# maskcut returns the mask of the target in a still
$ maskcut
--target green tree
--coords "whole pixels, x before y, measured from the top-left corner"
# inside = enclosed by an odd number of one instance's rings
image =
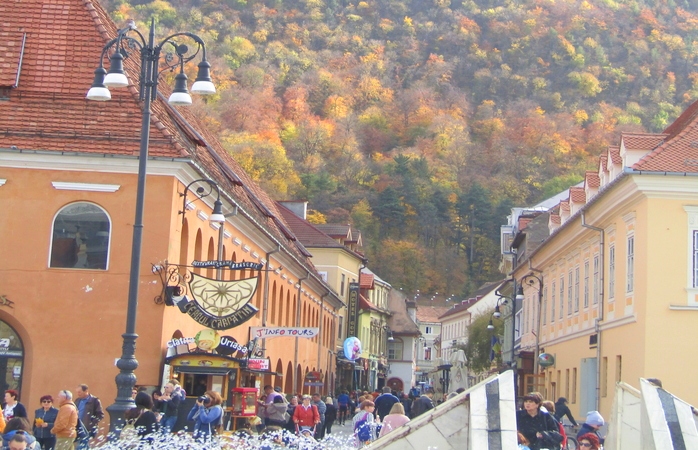
[[[496,344],[492,345],[495,340],[499,340],[504,331],[503,321],[491,317],[492,311],[474,318],[468,328],[466,345],[460,348],[464,350],[467,360],[467,365],[473,372],[478,373],[490,370],[491,366],[498,366],[501,362],[501,349],[499,352]],[[491,319],[494,330],[487,329]],[[494,359],[490,358],[494,354]]]

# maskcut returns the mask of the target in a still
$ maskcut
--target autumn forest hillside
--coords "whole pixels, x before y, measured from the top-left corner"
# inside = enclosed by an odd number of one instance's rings
[[[197,32],[206,41],[219,94],[194,106],[248,173],[276,199],[306,199],[314,211],[311,221],[352,223],[362,231],[370,267],[386,280],[406,291],[466,295],[484,281],[503,277],[498,273],[499,229],[512,205],[530,205],[581,180],[585,170],[593,169],[600,150],[616,141],[620,131],[661,131],[698,96],[698,3],[685,0],[236,0],[102,0],[118,25],[133,17],[141,28],[153,16],[161,36],[172,30]]]

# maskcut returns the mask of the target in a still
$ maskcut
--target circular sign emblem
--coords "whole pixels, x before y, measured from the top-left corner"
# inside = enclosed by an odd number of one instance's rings
[[[538,360],[539,366],[545,368],[553,366],[555,363],[555,359],[554,355],[547,353],[543,353],[539,355]]]
[[[207,329],[198,332],[194,339],[197,346],[197,351],[208,352],[212,350],[218,346],[220,341],[220,337],[215,330]]]
[[[349,361],[354,361],[360,357],[362,352],[360,340],[356,337],[348,337],[344,342],[343,346],[344,352],[346,359],[351,360]]]

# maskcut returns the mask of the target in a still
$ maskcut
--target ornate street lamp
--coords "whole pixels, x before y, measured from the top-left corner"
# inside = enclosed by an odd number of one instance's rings
[[[527,284],[538,291],[538,303],[537,314],[538,312],[535,339],[534,371],[537,376],[539,369],[540,337],[541,319],[541,313],[543,290],[543,280],[537,276],[532,274],[526,274],[521,280],[520,285],[521,287],[515,298],[524,300],[523,285]],[[535,285],[537,281],[537,288]]]
[[[179,68],[174,90],[168,101],[172,105],[191,105],[191,97],[187,90],[187,78],[184,72],[184,65],[195,58],[201,51],[201,61],[198,65],[198,74],[191,91],[198,94],[215,94],[215,88],[210,77],[210,65],[207,61],[205,45],[202,39],[196,35],[188,32],[177,33],[169,36],[156,45],[154,38],[154,21],[151,21],[150,32],[147,40],[136,28],[134,23],[118,31],[118,35],[104,46],[101,54],[99,66],[95,71],[94,81],[87,95],[87,100],[106,101],[112,99],[109,89],[129,86],[129,81],[123,66],[123,60],[136,50],[140,55],[140,72],[138,76],[139,100],[143,102],[142,123],[140,141],[137,193],[132,243],[126,323],[126,330],[123,336],[122,354],[116,365],[121,371],[116,377],[117,393],[115,403],[106,408],[110,415],[110,431],[117,431],[123,422],[124,413],[135,406],[131,397],[132,389],[136,382],[135,369],[139,366],[135,356],[135,342],[138,336],[135,332],[137,309],[142,240],[146,169],[150,131],[151,103],[156,99],[159,74]],[[196,48],[190,52],[189,46],[176,42],[183,37],[194,41]],[[109,53],[109,72],[104,69],[103,63]],[[163,54],[165,48],[172,50],[174,54]],[[161,58],[163,64],[160,70]]]

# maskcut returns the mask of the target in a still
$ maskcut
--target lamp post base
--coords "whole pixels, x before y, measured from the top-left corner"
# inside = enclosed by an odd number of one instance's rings
[[[137,378],[134,372],[138,365],[135,355],[135,341],[139,335],[135,334],[124,333],[123,338],[122,355],[116,364],[120,371],[115,378],[117,387],[117,396],[114,403],[106,408],[110,416],[110,432],[114,432],[118,434],[125,423],[124,418],[126,411],[136,407],[132,397],[132,390],[136,383]]]

